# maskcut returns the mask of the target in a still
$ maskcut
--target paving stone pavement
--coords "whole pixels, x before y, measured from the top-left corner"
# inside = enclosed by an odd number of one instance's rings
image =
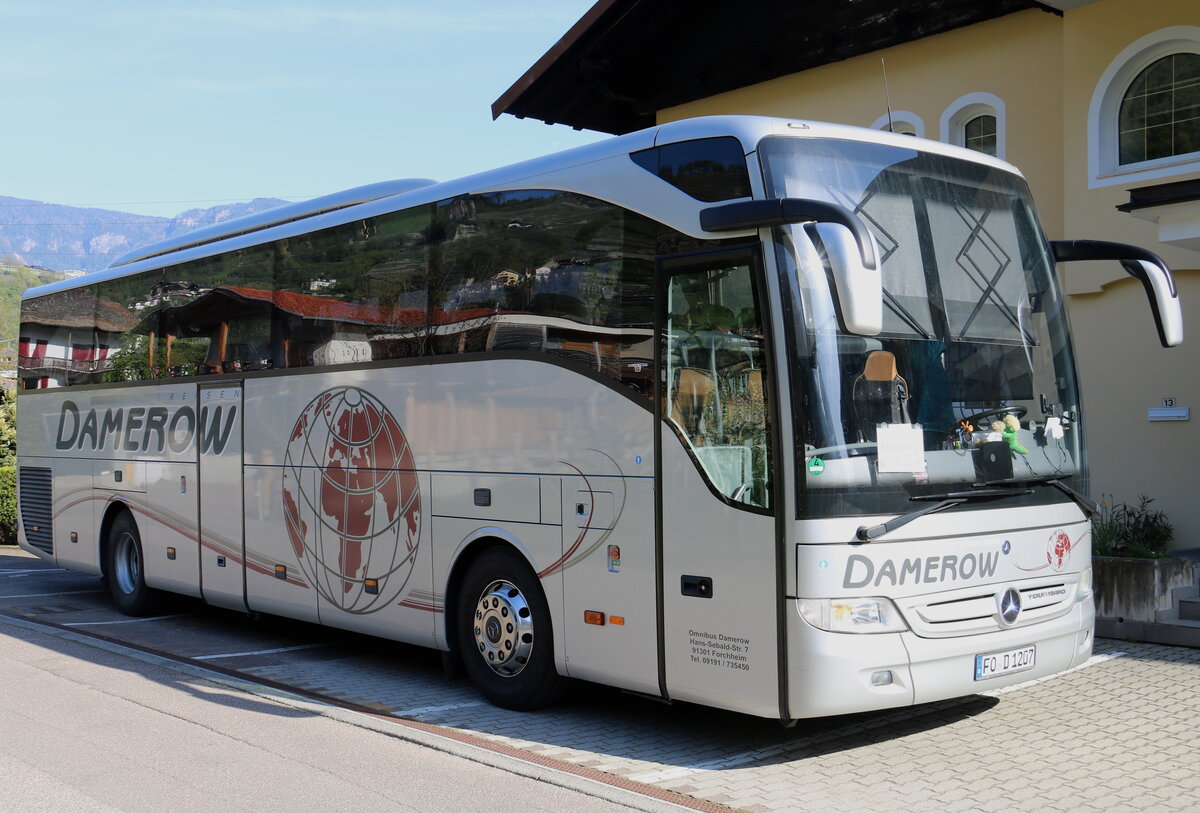
[[[487,705],[463,680],[447,682],[436,659],[372,656],[314,661],[300,653],[284,653],[242,671],[356,701],[410,718],[460,729],[489,740],[748,811],[1028,811],[1200,810],[1200,650],[1101,640],[1091,666],[998,693],[897,711],[804,721],[787,731],[774,722],[683,704],[669,707],[595,687],[580,686],[562,707],[531,714],[510,712]]]

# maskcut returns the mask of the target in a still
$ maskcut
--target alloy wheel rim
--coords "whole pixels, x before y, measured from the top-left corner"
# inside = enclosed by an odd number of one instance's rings
[[[483,590],[475,609],[473,623],[473,638],[481,659],[493,672],[504,677],[514,677],[526,667],[533,647],[534,633],[531,607],[520,589],[510,582],[496,579]]]

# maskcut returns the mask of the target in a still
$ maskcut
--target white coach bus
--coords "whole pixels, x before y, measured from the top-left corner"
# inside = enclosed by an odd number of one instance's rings
[[[1115,259],[1145,283],[1163,345],[1182,341],[1181,316],[1170,271],[1151,253],[1125,245],[1045,240],[1021,175],[1001,160],[938,143],[842,126],[747,117],[684,120],[458,181],[384,183],[210,227],[133,251],[98,273],[28,291],[22,304],[19,486],[21,547],[60,566],[105,577],[122,612],[147,613],[158,591],[188,594],[222,607],[291,617],[454,653],[489,701],[524,709],[553,701],[567,677],[783,720],[908,705],[973,693],[1065,670],[1090,657],[1094,627],[1083,419],[1056,260]]]

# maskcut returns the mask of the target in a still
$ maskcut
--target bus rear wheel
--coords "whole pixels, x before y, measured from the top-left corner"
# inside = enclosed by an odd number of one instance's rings
[[[131,514],[124,511],[114,519],[109,530],[105,573],[107,577],[111,595],[116,606],[124,614],[134,616],[144,615],[152,611],[155,600],[155,592],[145,584],[142,547],[136,524]]]
[[[457,617],[457,636],[467,674],[485,698],[495,705],[516,710],[530,710],[551,704],[560,696],[564,682],[555,669],[550,613],[539,580],[521,556],[507,549],[496,549],[484,553],[469,566],[458,596]]]

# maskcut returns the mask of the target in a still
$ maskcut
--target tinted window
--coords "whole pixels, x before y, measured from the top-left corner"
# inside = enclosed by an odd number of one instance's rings
[[[320,365],[327,366],[420,355],[425,353],[427,248],[430,205],[165,268],[25,302],[21,360],[28,386],[124,381]]]
[[[133,323],[133,316],[120,306],[106,301],[98,302],[96,287],[86,286],[24,303],[19,334],[18,359],[21,370],[22,388],[36,388],[86,383],[97,380],[109,362],[109,355],[119,343],[119,336]]]
[[[460,198],[440,204],[434,223],[439,240],[430,272],[431,340],[434,353],[495,352],[547,353],[636,388],[649,397],[653,380],[651,375],[653,310],[652,293],[655,228],[638,216],[611,205],[575,194],[546,191],[524,191]]]
[[[745,155],[739,141],[731,136],[674,143],[631,154],[632,160],[643,168],[696,199],[708,202],[726,200],[751,196],[751,192]]]
[[[654,259],[657,255],[702,249],[716,244],[685,236],[647,218],[594,199],[563,192],[530,190],[459,198],[367,219],[25,302],[20,355],[27,387],[356,364],[386,359],[483,352],[548,354],[577,367],[621,382],[650,398],[653,390],[652,360]]]
[[[276,367],[325,366],[419,356],[426,353],[427,314],[426,295],[431,206],[422,206],[279,241],[273,247],[272,340]]]

